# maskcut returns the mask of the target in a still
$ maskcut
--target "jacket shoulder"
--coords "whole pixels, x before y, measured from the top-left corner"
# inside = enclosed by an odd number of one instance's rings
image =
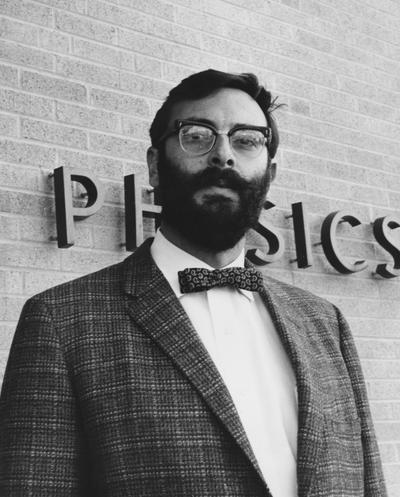
[[[73,303],[89,296],[94,299],[110,293],[120,292],[121,280],[123,273],[123,269],[127,259],[88,274],[50,288],[31,297],[28,302],[42,302],[45,304],[56,304],[58,301],[63,303],[68,302]]]
[[[309,291],[294,285],[281,281],[269,276],[263,276],[265,287],[267,292],[271,292],[284,301],[293,308],[301,309],[305,311],[316,312],[323,314],[327,313],[330,316],[334,316],[336,320],[338,310],[334,304],[327,300]]]

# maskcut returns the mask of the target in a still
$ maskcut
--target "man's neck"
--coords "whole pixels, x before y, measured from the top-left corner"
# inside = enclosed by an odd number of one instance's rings
[[[162,223],[160,229],[165,238],[178,247],[197,258],[205,262],[210,266],[214,268],[220,268],[229,264],[237,258],[244,247],[245,239],[244,237],[233,247],[226,250],[218,251],[213,251],[199,246],[189,240],[170,226],[165,223]]]

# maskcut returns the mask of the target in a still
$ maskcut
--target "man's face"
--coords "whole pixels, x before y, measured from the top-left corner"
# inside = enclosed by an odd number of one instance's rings
[[[163,221],[194,243],[206,249],[215,250],[223,250],[233,247],[244,235],[247,230],[256,225],[271,179],[271,172],[268,166],[268,153],[265,146],[257,157],[249,158],[232,150],[228,137],[224,135],[219,135],[213,148],[206,154],[193,157],[181,148],[177,133],[165,140],[158,153],[157,167],[158,179],[154,181],[155,172],[151,170],[153,178],[153,184],[158,183],[163,209]],[[173,130],[176,119],[209,123],[224,134],[237,125],[266,126],[266,119],[261,109],[255,101],[243,91],[229,88],[220,90],[205,98],[198,100],[180,102],[173,107],[167,130]]]

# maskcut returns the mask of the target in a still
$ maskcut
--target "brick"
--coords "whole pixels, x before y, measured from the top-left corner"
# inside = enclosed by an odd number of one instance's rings
[[[62,102],[56,102],[56,119],[59,121],[64,123],[77,125],[83,127],[92,128],[107,131],[112,131],[116,132],[119,131],[119,119],[116,114],[97,109],[74,105]]]
[[[119,67],[127,71],[132,71],[136,72],[135,65],[135,54],[131,51],[125,50],[121,50],[121,48],[118,52],[119,62]],[[161,67],[161,62],[157,61],[160,65]],[[144,72],[146,72],[146,68],[144,68]],[[151,61],[153,59],[147,58]],[[152,74],[148,74],[148,75],[152,76]]]
[[[338,180],[331,178],[326,178],[319,176],[311,175],[307,175],[307,191],[314,194],[318,194],[324,196],[336,198],[347,199],[351,198],[350,189],[347,183],[343,181]]]
[[[58,153],[58,165],[71,168],[78,168],[86,170],[90,173],[91,172],[100,177],[104,177],[108,178],[122,180],[124,168],[124,163],[121,161],[113,158],[73,151],[59,150]]]
[[[396,379],[400,377],[400,362],[387,360],[383,361],[379,360],[367,360],[363,362],[363,368],[365,375],[368,379],[381,379],[386,380],[391,378]]]
[[[51,97],[78,102],[86,102],[86,89],[83,85],[65,80],[63,79],[46,76],[36,73],[25,71],[23,71],[21,77],[21,87],[25,90],[46,95]]]
[[[1,0],[0,5],[0,14],[37,24],[45,26],[52,26],[52,9],[34,2],[23,0]]]
[[[354,62],[359,64],[363,64],[372,65],[373,61],[373,58],[370,53],[367,52],[363,49],[356,48],[352,41],[350,45],[345,44],[337,43],[335,47],[334,54],[340,58],[346,59],[348,61]],[[363,46],[363,43],[358,42],[357,46]]]
[[[121,206],[117,205],[103,205],[100,210],[93,215],[84,219],[82,226],[92,227],[93,230],[97,229],[98,226],[104,226],[113,227],[122,231],[124,231],[124,210]]]
[[[113,69],[105,67],[65,58],[58,56],[56,58],[56,73],[67,78],[72,78],[81,81],[91,83],[97,85],[115,88],[119,86],[119,74]]]
[[[399,462],[399,460],[397,456],[397,453],[396,444],[388,443],[383,443],[379,445],[379,450],[381,458],[383,464]]]
[[[378,380],[376,381],[367,381],[369,397],[379,400],[400,400],[400,381],[392,381]],[[387,423],[382,427],[380,423],[376,427],[379,438],[382,441],[400,441],[400,422],[396,423]]]
[[[236,60],[248,62],[252,59],[253,49],[240,43],[235,42],[214,36],[209,35],[206,37],[204,37],[203,44],[203,49],[204,49],[214,54],[227,57],[233,60]]]
[[[105,192],[105,203],[110,204],[114,204],[121,207],[124,203],[124,197],[123,182],[121,177],[119,182],[109,181],[105,182],[103,181],[104,188]]]
[[[55,270],[60,269],[60,250],[52,246],[49,241],[49,244],[31,244],[27,245],[3,244],[2,249],[0,252],[0,264],[6,266],[20,268],[35,268],[49,270]]]
[[[230,24],[223,22],[214,16],[201,12],[197,12],[190,9],[180,7],[176,7],[175,14],[175,22],[179,25],[181,25],[195,29],[200,29],[203,31],[214,34],[217,33],[222,37],[229,37],[229,32],[230,28],[238,24]]]
[[[367,170],[360,167],[350,166],[348,164],[336,163],[327,163],[326,166],[327,175],[336,178],[352,182],[359,184],[363,184],[367,183]]]
[[[331,53],[334,51],[335,45],[332,41],[328,39],[303,30],[302,29],[298,29],[295,36],[295,41],[301,44],[306,45],[314,49],[319,51]]]
[[[309,137],[304,137],[303,140],[304,145],[304,149],[309,151],[313,155],[320,157],[337,161],[345,161],[346,155],[342,145],[334,143],[328,141],[324,141]]]
[[[1,293],[10,294],[23,294],[23,281],[24,279],[23,272],[10,269],[6,269],[4,270],[0,270],[0,285]]]
[[[0,114],[0,135],[13,137],[17,137],[18,133],[18,122],[17,117],[12,116],[4,114]]]
[[[134,97],[126,94],[97,89],[93,89],[91,92],[91,102],[94,106],[127,114],[137,115],[143,117],[149,117],[150,113],[149,105],[146,99],[138,97]]]
[[[388,491],[390,491],[389,497],[395,497],[399,495],[400,487],[400,464],[388,464],[384,466],[384,475],[386,484],[388,487]]]
[[[63,126],[42,121],[38,121],[29,119],[21,119],[21,133],[23,138],[45,142],[58,144],[69,147],[85,149],[87,148],[87,137],[86,132],[75,128]]]
[[[398,210],[400,203],[399,205],[400,199],[400,194],[392,192],[388,192],[389,202],[389,206],[393,208],[394,209]]]
[[[119,30],[119,45],[125,48],[130,49],[145,55],[152,56],[156,54],[160,59],[189,65],[197,70],[204,69],[211,67],[217,68],[224,67],[226,63],[224,58],[217,56],[212,53],[208,53],[203,50],[195,50],[194,48],[172,43],[165,40],[159,40],[154,37],[137,33],[121,28]]]
[[[55,27],[59,30],[63,32],[74,34],[78,36],[112,44],[117,42],[117,30],[114,26],[101,23],[76,15],[65,12],[57,11],[55,13]]]
[[[282,157],[280,162],[284,168],[285,167],[298,171],[305,173],[309,173],[317,175],[327,175],[327,161],[314,157],[305,153],[298,153],[287,150],[282,151]],[[278,174],[280,173],[280,169],[278,165]]]
[[[0,41],[0,59],[6,60],[12,63],[19,64],[49,71],[52,70],[53,64],[53,56],[36,49],[20,46],[10,42]]]
[[[48,99],[16,91],[4,89],[0,89],[0,109],[10,112],[42,118],[51,118],[53,114],[53,103]]]
[[[371,359],[380,360],[384,359],[387,361],[400,359],[400,345],[397,341],[391,340],[380,340],[358,339],[357,342],[358,347],[357,347],[361,357],[364,359]]]
[[[145,76],[149,76],[155,78],[161,79],[162,75],[162,68],[163,66],[161,61],[143,55],[135,54],[134,63],[134,68],[136,72]],[[121,67],[124,69],[130,69],[125,64],[125,58],[128,53],[121,52]]]
[[[121,71],[120,76],[120,86],[121,90],[138,95],[147,96],[151,98],[155,98],[164,99],[168,94],[170,89],[170,85],[161,81],[157,81],[153,79],[144,77],[134,74]]]
[[[351,112],[329,106],[319,104],[315,104],[311,103],[311,114],[313,118],[330,122],[331,123],[350,128],[360,129],[365,128],[365,124],[366,120],[364,117],[358,115]]]
[[[0,84],[3,85],[10,86],[14,86],[14,87],[18,85],[18,73],[17,69],[12,67],[0,64]]]
[[[88,14],[92,17],[107,22],[116,26],[124,26],[136,31],[147,32],[149,23],[156,22],[157,21],[133,9],[128,9],[112,4],[96,0],[91,0],[88,5]]]
[[[400,192],[400,174],[391,174],[381,170],[382,169],[366,169],[366,178],[365,183],[370,184],[368,185],[374,186],[379,185],[379,186],[387,189],[394,190]]]
[[[101,63],[105,65],[117,67],[121,67],[121,62],[120,51],[115,48],[106,46],[102,44],[83,39],[73,39],[73,53],[79,57]]]
[[[94,248],[104,250],[117,252],[121,252],[124,248],[122,244],[124,243],[123,235],[124,231],[111,227],[97,226],[93,231],[94,244]]]
[[[70,41],[68,36],[60,33],[54,30],[40,29],[39,32],[39,47],[43,48],[52,52],[61,53],[68,53],[70,48]]]
[[[12,341],[15,331],[15,326],[13,325],[1,324],[0,327],[0,350],[3,351],[8,351],[11,346]]]
[[[0,320],[7,321],[16,321],[20,314],[25,298],[20,297],[16,297],[0,296]]]
[[[66,282],[78,276],[78,274],[57,272],[55,271],[44,271],[32,270],[30,271],[26,271],[25,276],[25,291],[27,295],[31,296],[47,289]]]
[[[293,275],[293,284],[301,287],[319,295],[329,296],[338,294],[348,295],[350,296],[356,294],[361,298],[375,295],[378,299],[378,291],[371,280],[367,279],[362,279],[354,277],[350,277],[346,279],[346,283],[344,286],[344,276],[340,275],[336,276],[332,275],[322,278],[320,274],[314,275],[307,275],[303,273],[295,273]]]
[[[308,116],[310,116],[310,105],[308,101],[302,99],[296,98],[290,98],[289,101],[288,105],[290,110],[295,113],[302,114]]]
[[[56,8],[80,13],[83,14],[86,12],[86,0],[40,0],[40,2]]]
[[[386,338],[398,338],[398,323],[394,320],[382,317],[378,320],[365,318],[358,318],[353,320],[349,320],[352,331],[355,336],[365,337]],[[388,282],[380,280],[380,287]]]
[[[100,134],[90,133],[90,145],[89,149],[108,155],[125,158],[133,160],[144,160],[146,156],[147,144],[141,141]]]
[[[151,14],[153,16],[157,16],[167,20],[173,21],[175,19],[174,12],[174,6],[159,0],[119,0],[118,2],[120,5],[132,8],[136,11],[141,11],[145,13]]]
[[[332,107],[337,107],[345,109],[347,111],[355,111],[357,108],[357,100],[355,96],[349,95],[345,92],[333,90],[329,88],[317,87],[316,86],[314,99],[318,102],[323,104],[327,104]]]
[[[140,120],[136,118],[129,116],[122,116],[122,133],[137,139],[145,140],[149,140],[149,132],[150,122]]]
[[[54,215],[54,199],[47,196],[40,195],[29,193],[18,192],[13,190],[7,191],[3,190],[0,200],[1,211],[5,213],[42,217],[46,217]]]
[[[347,155],[348,161],[357,165],[374,168],[380,161],[380,155],[365,150],[361,150],[354,148],[349,148],[345,151],[347,151]]]
[[[277,175],[274,186],[280,186],[286,188],[290,188],[298,190],[305,190],[307,182],[306,181],[306,176],[305,174],[282,168],[278,169]]]
[[[19,223],[17,219],[13,216],[11,216],[0,214],[0,231],[2,240],[15,240],[19,238]]]
[[[147,26],[146,33],[152,35],[162,38],[168,41],[175,42],[179,44],[191,46],[197,48],[203,48],[204,39],[198,31],[198,30],[189,29],[185,26],[181,26],[176,30],[176,24],[159,19],[153,18]]]
[[[57,235],[55,219],[50,224],[48,219],[29,217],[27,216],[20,220],[21,239],[26,241],[43,242],[47,243],[50,242],[50,237],[56,237]],[[88,247],[92,247],[92,241],[91,228],[77,221],[75,224],[75,246]],[[54,245],[57,242],[51,241]]]
[[[359,112],[368,116],[378,119],[389,120],[394,122],[399,119],[398,110],[392,107],[386,106],[374,102],[363,100],[359,100]]]
[[[262,7],[265,12],[261,16],[259,12],[248,12],[249,20],[249,26],[258,29],[262,31],[266,31],[266,26],[268,26],[267,30],[269,34],[278,38],[292,40],[294,37],[295,30],[298,22],[305,27],[304,22],[308,20],[303,16],[299,16],[299,13],[295,11],[277,3],[269,5],[263,2]],[[267,12],[265,8],[269,9],[270,13]],[[273,17],[273,22],[271,22],[271,17]],[[298,21],[300,17],[302,21]]]
[[[259,50],[253,50],[252,59],[253,64],[272,71],[281,72],[283,67],[285,67],[285,72],[287,76],[296,78],[307,81],[309,83],[318,84],[324,86],[335,88],[337,87],[337,76],[332,72],[315,67],[314,66],[303,63],[297,61],[296,53],[299,53],[300,49],[294,44],[292,44],[293,50],[291,53],[284,53],[285,56],[280,56],[278,57],[270,53]],[[293,58],[288,66],[286,57]],[[286,44],[284,48],[288,48],[289,44]]]
[[[38,36],[38,32],[37,28],[28,24],[19,22],[4,18],[0,18],[0,37],[3,38],[14,41],[24,44],[35,46],[37,45]]]
[[[149,185],[148,176],[148,170],[147,166],[142,162],[126,162],[124,165],[124,175],[128,175],[133,173],[137,174],[139,183],[143,185]],[[151,193],[146,196],[142,198],[146,202],[152,203],[154,197]]]
[[[37,169],[33,169],[29,167],[25,167],[20,165],[0,163],[0,185],[3,187],[7,186],[15,188],[16,186],[20,189],[35,191],[38,185],[38,179],[37,181],[38,174]]]
[[[108,252],[96,250],[87,251],[72,247],[71,249],[62,251],[61,255],[62,261],[62,267],[63,271],[72,271],[86,274],[87,273],[97,270],[117,262],[126,257],[126,253],[122,252],[118,253]]]
[[[176,84],[194,72],[192,69],[188,67],[175,64],[164,61],[162,63],[162,75],[163,79],[172,83]]]
[[[282,0],[282,2],[283,4],[296,9],[299,9],[300,4],[300,0]]]
[[[338,24],[340,23],[340,19],[338,11],[326,5],[324,5],[317,1],[311,0],[301,1],[300,6],[301,10],[310,15]]]
[[[54,149],[34,144],[16,142],[9,140],[0,140],[0,160],[8,162],[42,166],[53,167],[55,162],[55,153]]]

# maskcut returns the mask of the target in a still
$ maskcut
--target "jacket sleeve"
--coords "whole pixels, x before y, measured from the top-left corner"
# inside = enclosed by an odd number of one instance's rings
[[[364,497],[387,497],[381,462],[367,396],[367,391],[358,354],[349,326],[340,311],[336,308],[337,312],[340,330],[341,346],[342,354],[346,364],[352,385],[358,413],[361,424],[361,432],[363,448],[364,466]]]
[[[13,341],[4,378],[0,402],[0,495],[10,497],[42,496],[71,497],[85,496],[89,495],[85,488],[85,459],[82,432],[78,418],[73,391],[64,356],[51,315],[45,305],[36,299],[31,299],[24,306]]]

